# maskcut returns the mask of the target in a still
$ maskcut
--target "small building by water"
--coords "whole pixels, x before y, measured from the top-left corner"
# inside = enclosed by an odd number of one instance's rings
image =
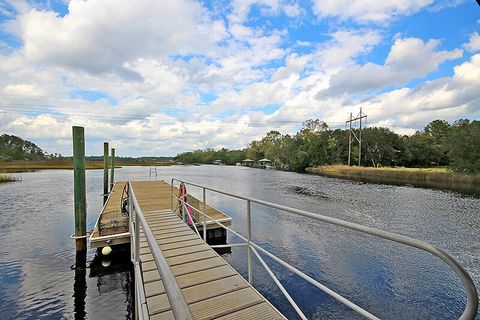
[[[255,161],[250,159],[245,159],[243,160],[242,161],[242,165],[245,166],[252,167]]]
[[[224,164],[222,160],[218,159],[216,160],[214,160],[213,163],[215,165],[223,165]]]
[[[264,168],[271,167],[271,160],[270,160],[266,158],[258,160],[258,164],[260,168]]]

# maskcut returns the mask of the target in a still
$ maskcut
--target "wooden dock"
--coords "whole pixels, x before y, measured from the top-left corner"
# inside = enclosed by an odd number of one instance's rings
[[[123,181],[115,183],[94,227],[89,239],[91,248],[101,248],[107,245],[114,245],[130,243],[130,234],[128,226],[128,217],[124,212],[122,215],[121,204],[122,194],[127,183]],[[147,193],[144,204],[146,210],[153,208],[156,210],[171,210],[171,199],[170,195],[171,189],[170,185],[163,181],[143,181],[135,183],[135,190],[143,194]],[[231,218],[224,213],[212,207],[205,204],[192,196],[189,196],[188,202],[194,207],[201,210],[206,213],[215,220],[227,226],[231,226]],[[213,221],[207,218],[206,225],[208,230],[224,230]],[[203,231],[203,222],[202,217],[197,217],[199,222],[197,225],[198,231]],[[174,212],[179,214],[179,210],[176,206],[176,201],[174,201]],[[178,195],[178,188],[174,188],[175,195]]]
[[[109,245],[125,244],[130,242],[130,234],[128,225],[129,217],[123,214],[120,205],[122,194],[127,182],[116,182],[98,218],[90,237],[90,248],[100,248]]]
[[[147,181],[143,182],[132,182],[132,187],[139,205],[172,272],[184,296],[195,319],[285,319],[283,315],[275,308],[260,294],[220,256],[207,244],[174,212],[170,209],[171,205],[170,198],[171,187],[168,183],[157,181]],[[140,258],[142,279],[134,279],[141,282],[145,294],[148,313],[150,319],[174,319],[170,304],[158,270],[142,230],[140,236]],[[123,216],[120,211],[121,190],[126,183],[117,183],[101,213],[116,218]],[[231,223],[224,214],[213,208],[206,206],[208,213],[216,219],[226,219],[227,223]],[[200,202],[201,209],[205,208],[204,203]],[[116,205],[118,212],[113,212]],[[103,221],[101,215],[98,221]],[[99,237],[103,236],[98,232]]]

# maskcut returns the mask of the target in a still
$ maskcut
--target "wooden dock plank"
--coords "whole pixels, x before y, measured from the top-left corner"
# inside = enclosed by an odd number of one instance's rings
[[[170,232],[166,233],[158,231],[152,231],[154,234],[157,240],[162,239],[166,239],[174,237],[176,237],[187,234],[192,234],[190,229],[183,229],[181,230],[170,230]]]
[[[211,249],[208,245],[204,244],[200,245],[197,245],[185,248],[183,248],[171,250],[164,252],[164,256],[167,258],[181,256],[190,253],[205,251],[211,250]],[[140,254],[140,260],[143,262],[150,261],[154,260],[150,252],[145,254]]]
[[[262,303],[234,312],[224,316],[219,317],[216,319],[229,320],[240,320],[244,319],[267,320],[274,320],[285,319],[281,316],[274,310],[265,302]]]
[[[190,308],[195,319],[213,319],[222,316],[227,315],[252,306],[264,302],[264,298],[251,288],[247,287],[233,292],[228,293],[205,300],[190,304]],[[167,311],[152,315],[150,318],[154,320],[174,319],[172,310]]]
[[[189,304],[197,302],[232,292],[248,287],[248,284],[247,284],[236,276],[231,276],[233,277],[224,278],[199,285],[186,288],[182,291],[186,299]],[[147,298],[147,303],[150,307],[149,311],[150,315],[170,310],[171,308],[167,297],[165,293],[157,295],[151,296]]]
[[[190,262],[198,261],[207,259],[218,256],[213,252],[209,251],[201,251],[203,252],[199,252],[187,254],[180,256],[168,258],[166,259],[170,267],[176,266],[177,265],[181,265]],[[146,271],[151,270],[156,267],[155,263],[152,259],[152,261],[147,261],[142,263],[142,268],[145,268]]]
[[[159,239],[157,241],[158,244],[168,244],[183,241],[187,240],[191,240],[198,239],[198,236],[195,234],[188,233],[190,234],[181,235],[176,237]],[[140,246],[141,248],[149,246],[148,245],[148,243],[145,238],[145,240],[141,241]]]

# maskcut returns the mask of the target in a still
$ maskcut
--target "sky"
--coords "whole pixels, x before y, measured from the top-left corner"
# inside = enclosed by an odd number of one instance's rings
[[[475,0],[311,0],[307,1],[277,0],[192,1],[188,0],[46,0],[42,1],[0,0],[0,133],[13,134],[32,141],[49,153],[72,154],[71,126],[85,126],[87,155],[102,155],[104,141],[109,141],[120,156],[171,156],[180,152],[208,148],[242,148],[274,129],[286,134],[295,134],[306,119],[322,119],[332,128],[344,128],[350,113],[355,116],[361,108],[367,116],[367,126],[387,127],[400,134],[412,134],[433,120],[480,119],[480,7]]]

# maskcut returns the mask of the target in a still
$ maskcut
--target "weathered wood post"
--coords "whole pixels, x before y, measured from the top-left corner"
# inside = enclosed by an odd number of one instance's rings
[[[104,167],[103,186],[103,195],[104,193],[103,200],[103,204],[105,204],[108,197],[109,189],[108,171],[109,169],[109,144],[108,142],[104,142]]]
[[[111,151],[111,169],[110,186],[110,190],[114,189],[113,188],[114,182],[114,178],[115,160],[115,148],[112,148]]]
[[[74,206],[75,228],[75,237],[83,237],[81,238],[76,238],[76,251],[82,251],[86,250],[86,197],[85,174],[85,151],[84,128],[82,127],[72,126],[73,138],[73,158],[74,180]]]

